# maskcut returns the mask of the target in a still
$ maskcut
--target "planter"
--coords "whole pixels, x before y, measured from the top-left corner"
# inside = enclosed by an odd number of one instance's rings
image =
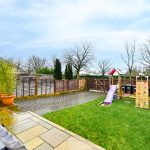
[[[9,105],[13,105],[14,101],[14,96],[12,95],[10,96],[1,96],[1,99],[3,104],[8,106]]]
[[[0,100],[1,98],[2,97],[6,95],[7,94],[1,93],[0,94]]]
[[[1,97],[5,96],[5,94],[4,93],[0,93],[0,104],[1,102]]]

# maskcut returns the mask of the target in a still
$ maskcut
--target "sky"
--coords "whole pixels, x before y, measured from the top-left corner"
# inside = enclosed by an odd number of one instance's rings
[[[96,67],[97,61],[102,59],[106,59],[111,61],[114,67],[125,67],[119,54],[124,52],[123,44],[128,41],[136,39],[138,45],[142,45],[150,36],[150,0],[0,0],[0,56],[19,58],[24,59],[32,55],[36,55],[50,59],[53,57],[62,57],[65,49],[71,48],[75,45],[85,41],[93,43],[94,47],[95,58],[94,67]]]

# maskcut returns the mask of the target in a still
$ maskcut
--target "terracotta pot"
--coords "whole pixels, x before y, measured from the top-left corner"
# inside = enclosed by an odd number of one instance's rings
[[[1,101],[1,97],[6,95],[4,93],[0,93],[0,103]]]
[[[14,102],[14,96],[13,95],[9,96],[3,95],[5,96],[1,96],[2,103],[5,105],[12,105]]]
[[[6,95],[7,94],[1,93],[0,94],[0,98]]]

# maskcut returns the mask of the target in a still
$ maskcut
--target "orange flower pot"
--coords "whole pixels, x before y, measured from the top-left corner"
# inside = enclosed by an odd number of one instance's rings
[[[1,93],[0,94],[0,98],[6,95],[7,94]]]
[[[8,96],[4,95],[6,96],[1,96],[1,99],[3,104],[9,106],[7,105],[12,105],[14,102],[14,96],[13,95],[9,96]]]

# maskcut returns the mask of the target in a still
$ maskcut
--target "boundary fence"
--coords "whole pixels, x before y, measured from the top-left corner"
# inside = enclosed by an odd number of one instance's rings
[[[33,95],[45,95],[59,93],[64,92],[68,92],[82,90],[86,88],[86,79],[74,80],[57,80],[45,78],[35,77],[22,77],[24,78],[19,78],[17,79],[17,83],[15,91],[15,93],[14,93],[16,97],[35,96]]]
[[[108,78],[106,79],[101,79],[103,78],[99,79],[91,79],[93,78],[89,79],[88,80],[87,84],[88,82],[88,89],[91,90],[97,91],[106,92],[109,90],[109,79]],[[136,78],[132,78],[131,82],[130,84],[130,79],[126,79],[122,78],[122,85],[125,86],[123,85],[128,85],[133,84],[131,85],[136,85]],[[117,85],[118,83],[118,78],[114,78],[114,84]],[[150,81],[149,83],[149,88],[150,86]]]

